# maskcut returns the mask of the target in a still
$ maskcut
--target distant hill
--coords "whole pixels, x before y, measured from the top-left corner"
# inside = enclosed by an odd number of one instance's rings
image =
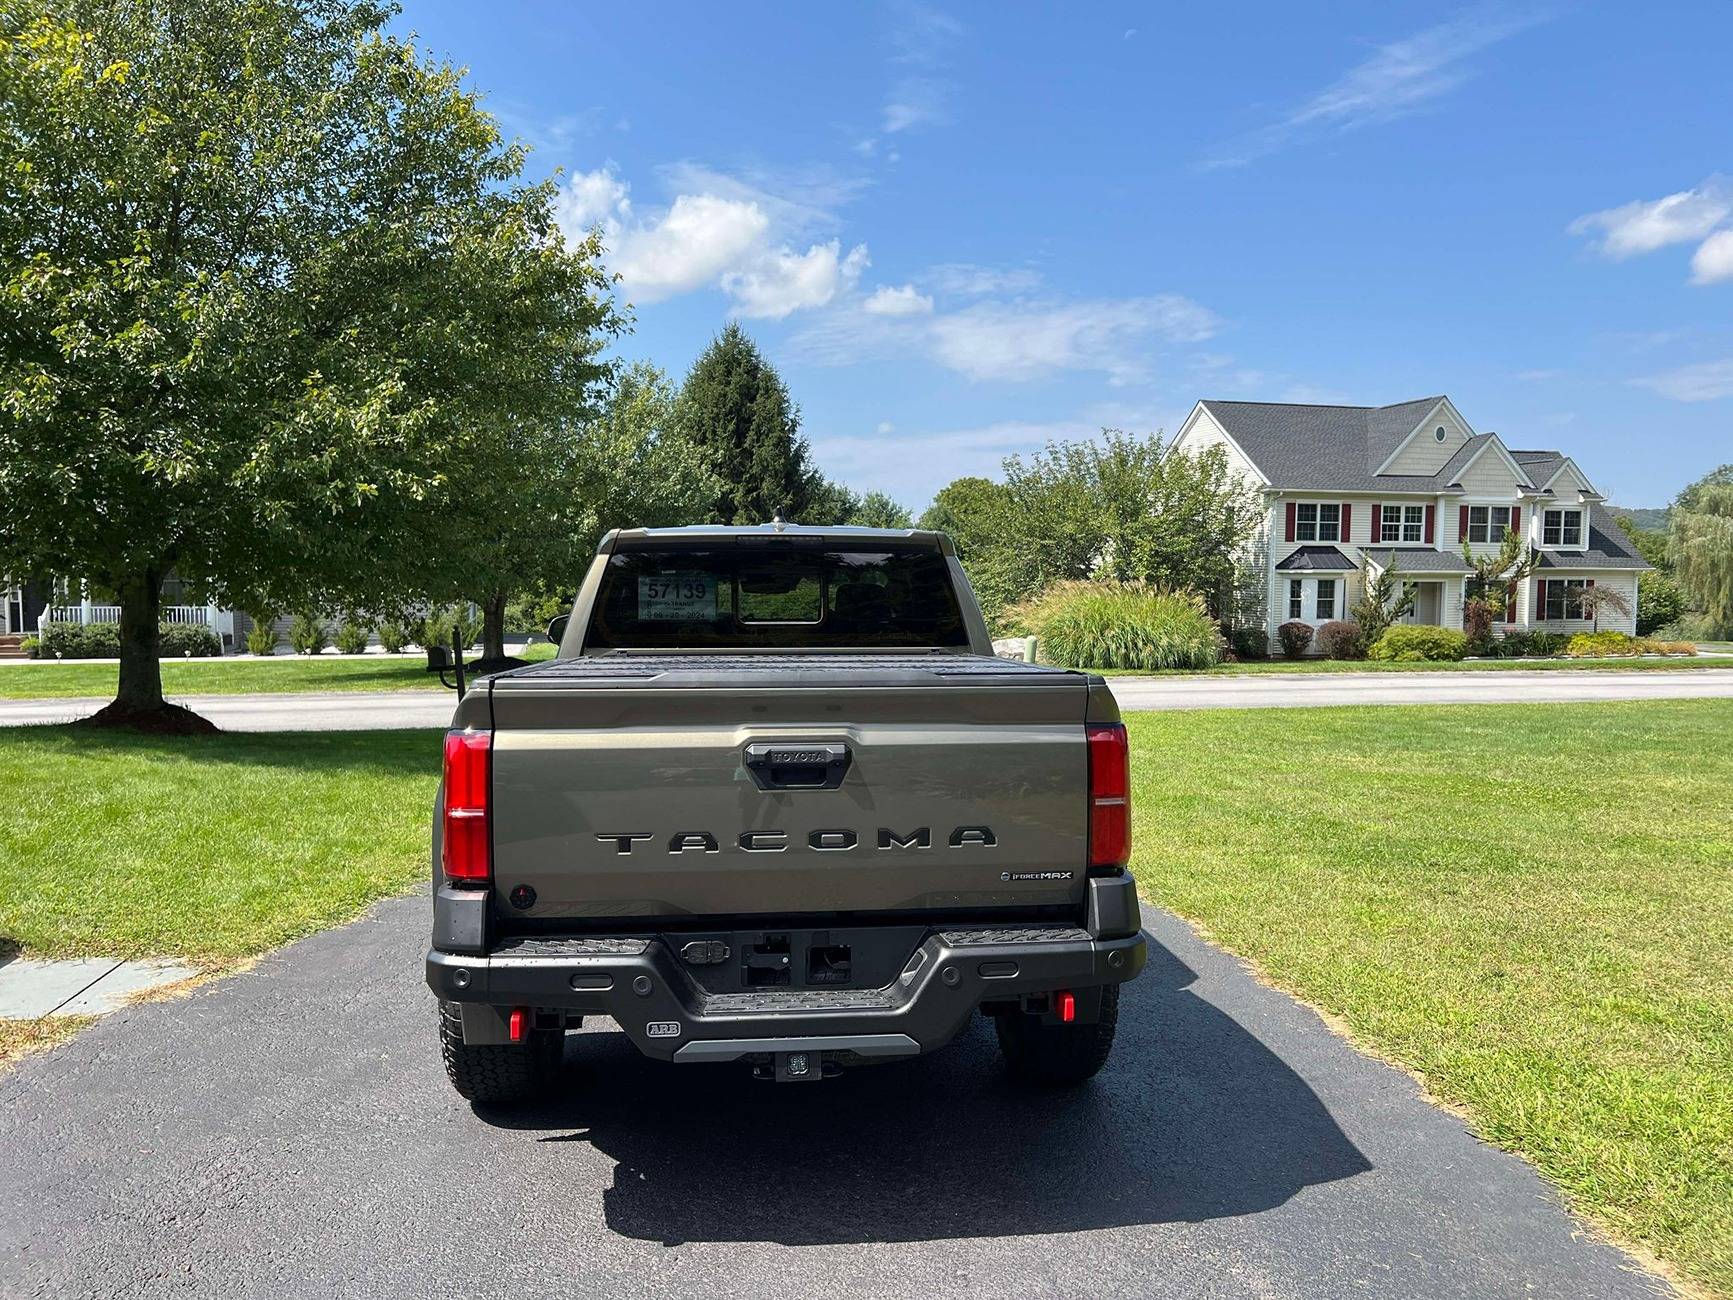
[[[1667,508],[1631,508],[1608,504],[1607,509],[1616,519],[1627,517],[1639,528],[1664,531],[1668,528],[1668,520],[1669,512]]]

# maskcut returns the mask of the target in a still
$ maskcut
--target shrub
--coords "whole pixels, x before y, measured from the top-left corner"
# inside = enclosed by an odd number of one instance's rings
[[[1659,653],[1666,655],[1693,656],[1697,655],[1697,649],[1694,643],[1686,641],[1664,641],[1653,643],[1659,646]]]
[[[365,653],[368,645],[371,628],[363,621],[352,617],[344,620],[337,630],[334,639],[336,649],[342,654],[355,655]]]
[[[404,650],[410,639],[409,629],[402,623],[394,620],[385,620],[378,626],[377,633],[382,647],[386,653],[397,654]]]
[[[274,655],[278,639],[275,624],[277,615],[275,611],[263,609],[245,611],[252,626],[246,637],[246,646],[248,653],[260,656]]]
[[[326,647],[328,632],[326,626],[321,618],[310,612],[304,612],[296,615],[291,625],[289,636],[290,644],[295,653],[307,655],[317,655]]]
[[[1680,618],[1685,611],[1684,595],[1671,575],[1657,571],[1642,574],[1639,579],[1636,615],[1636,630],[1638,635],[1647,636]]]
[[[1144,669],[1206,669],[1220,661],[1217,631],[1200,598],[1190,594],[1165,592],[1145,585],[1094,581],[1066,581],[1055,584],[1016,608],[1010,615],[1037,637],[1037,652],[1043,661],[1079,667]]]
[[[1352,620],[1336,620],[1324,623],[1317,631],[1316,640],[1323,654],[1334,660],[1357,660],[1365,658],[1367,648],[1363,632],[1359,624]]]
[[[1569,634],[1540,630],[1527,633],[1530,648],[1526,653],[1540,657],[1556,657],[1562,654],[1569,640]]]
[[[117,624],[99,624],[49,623],[38,636],[25,643],[26,653],[35,658],[47,659],[58,658],[71,659],[116,658],[119,654],[119,630]],[[204,627],[181,624],[160,624],[159,629],[159,654],[160,658],[203,657],[219,656],[223,651],[218,636]]]
[[[1268,635],[1262,626],[1254,627],[1233,627],[1228,633],[1229,644],[1235,658],[1241,661],[1267,659],[1269,655]]]
[[[40,637],[32,635],[23,637],[20,642],[20,649],[27,658],[39,658],[40,643]]]
[[[1574,634],[1563,651],[1566,656],[1575,658],[1632,656],[1644,653],[1643,642],[1621,631],[1609,630],[1600,632]]]
[[[1388,628],[1369,650],[1369,657],[1375,660],[1404,662],[1433,661],[1456,661],[1465,658],[1469,639],[1463,631],[1432,625],[1397,625]]]
[[[459,639],[466,649],[476,643],[481,634],[481,618],[467,605],[433,607],[420,621],[415,629],[415,641],[424,648],[430,645],[450,646],[453,627],[457,628]]]
[[[207,627],[184,624],[162,624],[159,629],[159,654],[160,658],[215,657],[222,655],[221,638]]]
[[[1280,625],[1277,630],[1277,635],[1284,654],[1290,658],[1299,658],[1309,646],[1313,637],[1313,630],[1310,625],[1299,621],[1289,621]]]

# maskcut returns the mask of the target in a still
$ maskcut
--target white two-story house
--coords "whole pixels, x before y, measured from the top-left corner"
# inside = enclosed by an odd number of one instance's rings
[[[1267,508],[1258,533],[1245,550],[1243,594],[1275,646],[1278,625],[1294,619],[1316,626],[1343,617],[1360,594],[1364,568],[1375,574],[1393,564],[1417,597],[1409,622],[1461,628],[1469,571],[1461,552],[1465,537],[1475,553],[1496,553],[1510,528],[1521,532],[1540,554],[1530,576],[1508,588],[1501,633],[1519,628],[1571,632],[1589,630],[1582,593],[1599,584],[1613,585],[1625,595],[1633,613],[1624,616],[1604,607],[1597,626],[1634,633],[1637,584],[1648,565],[1605,508],[1603,496],[1570,457],[1558,451],[1511,450],[1496,433],[1475,433],[1447,397],[1438,396],[1381,407],[1303,405],[1211,400],[1197,402],[1178,432],[1175,445],[1194,452],[1221,445],[1234,468],[1261,491]]]

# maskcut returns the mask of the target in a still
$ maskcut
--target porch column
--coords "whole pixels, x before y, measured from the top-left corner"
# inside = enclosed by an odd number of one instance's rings
[[[80,578],[80,624],[88,626],[91,622],[91,604],[88,580]]]

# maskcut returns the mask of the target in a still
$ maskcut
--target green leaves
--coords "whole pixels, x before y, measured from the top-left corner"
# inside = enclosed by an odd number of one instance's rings
[[[599,349],[621,327],[594,240],[568,246],[553,220],[551,186],[521,181],[522,150],[506,145],[453,69],[384,32],[388,9],[358,0],[91,0],[71,23],[43,0],[26,0],[0,36],[0,396],[0,571],[94,577],[110,585],[175,566],[225,600],[371,607],[450,587],[485,570],[472,552],[530,509],[525,475],[589,417],[606,376]],[[492,550],[499,571],[523,553]]]

